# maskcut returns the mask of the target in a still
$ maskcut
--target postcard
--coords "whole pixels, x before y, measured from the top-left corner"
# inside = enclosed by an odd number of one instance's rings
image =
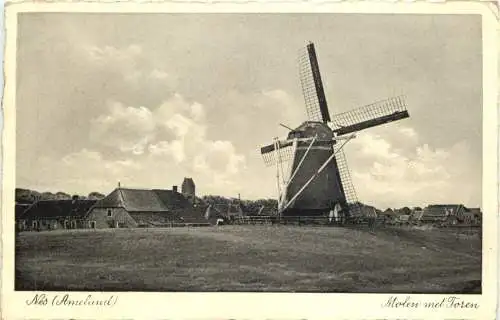
[[[498,223],[497,8],[483,3],[239,3],[228,2],[198,3],[49,3],[27,2],[6,4],[5,81],[3,102],[2,235],[2,313],[6,319],[36,318],[109,319],[117,318],[222,319],[407,319],[494,319],[496,311]]]

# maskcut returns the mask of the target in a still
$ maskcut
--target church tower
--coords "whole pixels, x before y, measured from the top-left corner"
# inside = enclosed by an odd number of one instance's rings
[[[194,202],[195,198],[195,184],[192,178],[185,177],[182,183],[181,189],[181,193],[188,199],[192,202]]]

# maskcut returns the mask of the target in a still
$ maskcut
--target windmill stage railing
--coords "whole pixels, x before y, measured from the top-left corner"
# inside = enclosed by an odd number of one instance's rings
[[[262,147],[260,151],[266,166],[271,166],[276,164],[276,161],[286,162],[291,160],[296,149],[297,148],[307,148],[312,140],[314,138],[295,138],[297,139],[280,140],[277,144],[273,143]],[[333,139],[323,140],[319,140],[319,139],[314,142],[314,147],[331,147],[334,141],[339,141],[349,139],[352,137],[350,136],[343,136],[341,137],[334,137]],[[294,140],[298,143],[294,146]]]
[[[404,96],[400,96],[381,101],[346,112],[334,116],[332,122],[334,127],[333,131],[339,135],[347,134],[390,122],[409,117]]]

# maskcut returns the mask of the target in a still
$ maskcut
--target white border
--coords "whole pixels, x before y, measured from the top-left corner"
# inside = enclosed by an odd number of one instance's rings
[[[328,319],[347,318],[351,319],[410,318],[440,319],[449,318],[472,319],[494,319],[497,296],[497,216],[498,190],[497,186],[498,168],[497,135],[498,121],[497,108],[497,34],[496,7],[484,3],[460,2],[440,4],[420,3],[318,3],[180,3],[155,4],[119,3],[36,3],[6,4],[6,31],[4,108],[2,206],[2,296],[1,313],[3,319],[30,318],[44,319],[57,318],[92,319],[103,318],[130,318],[134,319],[159,318],[222,318],[271,319],[275,318]],[[14,292],[14,232],[15,146],[15,89],[17,12],[269,12],[326,12],[349,13],[480,14],[483,18],[483,210],[484,214],[483,261],[483,295],[456,295],[461,298],[481,304],[479,309],[450,309],[428,310],[421,308],[388,309],[380,306],[392,295],[388,294],[330,294],[278,293],[118,293],[118,302],[113,308],[93,307],[28,307],[24,302],[34,296],[31,292]],[[426,299],[439,300],[449,295],[410,295],[412,299],[421,301]],[[85,298],[88,293],[70,293],[73,298]],[[110,297],[108,293],[91,293],[95,298]],[[401,298],[408,295],[393,295]]]

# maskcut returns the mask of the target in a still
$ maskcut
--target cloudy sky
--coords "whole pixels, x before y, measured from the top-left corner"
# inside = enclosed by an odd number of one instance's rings
[[[359,200],[382,208],[440,203],[461,203],[479,207],[481,198],[482,119],[481,16],[421,15],[258,14],[92,14],[38,13],[21,15],[18,28],[17,93],[17,186],[44,191],[86,194],[91,191],[110,192],[119,182],[126,187],[165,188],[180,184],[184,176],[194,177],[199,194],[216,194],[246,198],[276,197],[275,171],[264,166],[259,151],[260,146],[270,142],[274,136],[284,136],[288,133],[279,123],[296,126],[306,119],[298,75],[297,52],[309,41],[315,42],[331,115],[392,96],[405,93],[411,118],[363,131],[345,149]]]

